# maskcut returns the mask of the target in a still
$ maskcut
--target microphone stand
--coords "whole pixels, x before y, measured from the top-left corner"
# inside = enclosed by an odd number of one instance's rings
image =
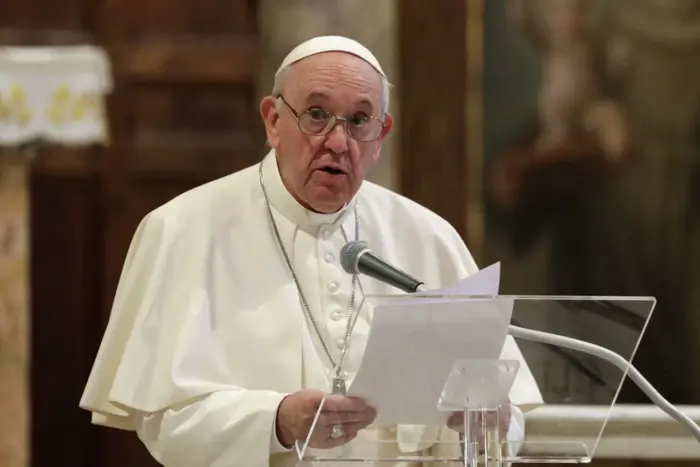
[[[605,348],[597,345],[564,336],[523,328],[518,326],[510,325],[508,329],[508,334],[515,338],[538,343],[546,344],[578,351],[601,359],[613,365],[627,374],[632,381],[650,398],[653,403],[671,417],[688,429],[696,440],[700,443],[700,427],[689,417],[680,411],[661,395],[635,367],[620,355]],[[424,284],[419,284],[414,292],[419,293],[428,292]]]
[[[612,364],[622,371],[627,373],[631,380],[651,399],[653,403],[674,419],[689,429],[693,437],[700,443],[700,427],[689,417],[680,411],[662,396],[631,363],[618,354],[600,346],[564,336],[522,328],[510,324],[508,334],[514,337],[533,342],[542,343],[575,350],[604,360]]]
[[[662,396],[633,365],[620,355],[605,348],[590,343],[559,335],[527,329],[514,325],[510,325],[507,333],[513,337],[535,342],[578,351],[598,358],[610,363],[628,375],[633,382],[651,399],[654,404],[675,420],[686,427],[695,439],[700,443],[700,427],[689,417],[681,412]],[[370,252],[369,247],[366,242],[350,242],[343,247],[341,254],[341,264],[346,272],[367,275],[381,282],[410,294],[415,293],[419,294],[429,292],[425,284],[395,268],[378,258],[374,259],[369,254],[371,261],[362,268],[360,264],[363,255]]]

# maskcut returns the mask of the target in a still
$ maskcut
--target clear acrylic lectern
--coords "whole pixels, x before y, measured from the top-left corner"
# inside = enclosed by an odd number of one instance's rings
[[[331,439],[331,429],[343,421],[349,422],[346,433],[353,433],[351,415],[333,410],[331,401],[320,405],[306,438],[297,440],[293,450],[299,466],[364,465],[413,467],[446,466],[495,467],[524,463],[583,464],[592,461],[606,421],[586,427],[586,436],[572,443],[569,423],[554,423],[548,428],[528,429],[527,418],[539,410],[555,411],[564,406],[596,406],[612,408],[620,391],[627,372],[598,357],[560,346],[506,337],[508,325],[563,336],[603,347],[631,362],[655,305],[655,299],[646,297],[483,296],[414,294],[402,295],[367,296],[360,306],[359,319],[371,320],[370,335],[364,349],[353,349],[362,353],[361,364],[345,373],[348,396],[359,395],[378,410],[376,422],[358,431],[352,440]],[[514,342],[524,356],[524,363],[511,356]],[[330,374],[327,389],[332,402],[332,378]],[[462,428],[458,431],[448,427],[448,422]]]

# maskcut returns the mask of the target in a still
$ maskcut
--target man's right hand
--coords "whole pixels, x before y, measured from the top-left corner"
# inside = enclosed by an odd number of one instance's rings
[[[376,411],[360,399],[337,395],[329,395],[321,391],[313,389],[305,389],[285,397],[279,407],[277,415],[277,436],[280,443],[289,448],[298,440],[305,441],[307,438],[317,412],[324,398],[326,399],[309,443],[310,448],[327,449],[342,445],[354,439],[359,431],[365,428],[373,422],[376,416]],[[341,425],[344,435],[337,438],[331,438],[331,431],[335,425]]]

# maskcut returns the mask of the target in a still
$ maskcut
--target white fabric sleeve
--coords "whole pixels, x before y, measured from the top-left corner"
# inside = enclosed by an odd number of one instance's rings
[[[294,448],[287,448],[282,445],[277,436],[276,430],[277,420],[277,411],[274,417],[273,424],[273,428],[271,432],[271,453],[274,454],[289,452],[291,452]]]
[[[233,465],[244,465],[248,467],[269,467],[271,456],[286,451],[277,441],[275,423],[278,406],[286,395],[269,391],[229,390],[214,393],[187,405],[150,414],[134,415],[137,435],[154,458],[166,467],[229,467]]]

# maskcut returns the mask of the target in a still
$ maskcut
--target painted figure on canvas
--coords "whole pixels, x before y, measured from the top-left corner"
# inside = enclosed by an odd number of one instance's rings
[[[519,25],[537,48],[542,57],[543,78],[538,97],[538,106],[541,129],[535,145],[538,151],[544,152],[555,149],[584,134],[591,134],[608,158],[620,158],[629,144],[629,132],[620,106],[602,93],[601,84],[604,75],[622,77],[625,69],[624,59],[593,39],[588,28],[588,11],[591,3],[584,0],[510,0],[510,12],[515,23]]]
[[[505,93],[512,97],[499,112],[489,108],[489,90],[486,99],[487,127],[490,113],[516,122],[519,130],[499,129],[500,133],[492,136],[489,156],[490,206],[501,224],[491,224],[489,237],[504,237],[505,250],[522,271],[507,281],[513,289],[540,265],[539,274],[547,279],[538,292],[562,294],[651,295],[659,301],[636,359],[637,367],[674,403],[700,404],[700,361],[692,356],[700,355],[699,327],[700,283],[700,2],[693,0],[612,0],[606,1],[526,0],[509,3],[489,2],[486,16],[500,14],[511,29],[510,43],[487,31],[487,72],[493,75],[519,59],[518,77],[509,85],[522,87],[511,93],[502,82],[491,94]],[[527,52],[513,52],[516,37],[529,46],[535,59],[525,58]],[[596,101],[604,111],[577,114]],[[644,397],[633,391],[625,395],[627,401],[643,401]],[[521,109],[521,120],[508,114],[508,109]],[[533,106],[517,99],[530,92]],[[536,84],[529,89],[525,83],[528,71]],[[546,40],[533,41],[533,30]]]

